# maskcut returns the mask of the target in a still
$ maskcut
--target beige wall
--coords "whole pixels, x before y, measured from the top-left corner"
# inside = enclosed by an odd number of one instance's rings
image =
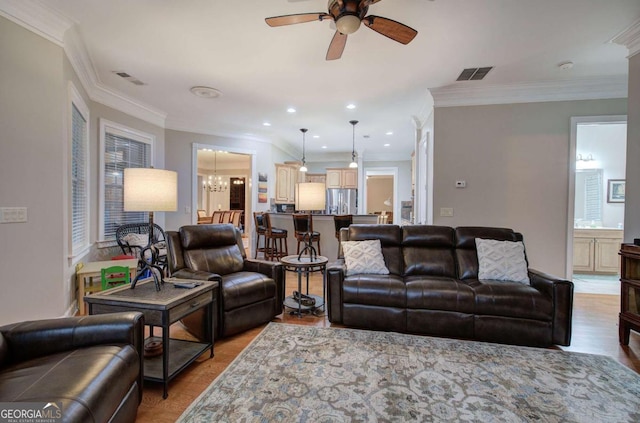
[[[434,114],[434,225],[462,226],[473,225],[509,227],[523,233],[529,260],[532,267],[560,276],[565,276],[566,262],[570,120],[571,116],[610,115],[626,115],[626,99],[558,102],[436,108]],[[454,217],[440,217],[440,210],[443,206],[454,208]],[[454,187],[457,180],[465,180],[468,186],[462,189]]]
[[[192,190],[193,185],[192,176],[192,147],[194,143],[221,147],[238,148],[254,151],[257,157],[256,163],[257,171],[267,173],[269,186],[268,197],[274,197],[275,177],[274,163],[296,159],[267,143],[247,140],[241,140],[210,135],[171,130],[166,130],[165,163],[166,169],[178,171],[178,211],[174,213],[165,213],[165,230],[176,230],[182,226],[192,224],[192,214],[195,214],[195,210],[190,210],[194,213],[185,213],[185,207],[192,208],[193,201]],[[269,203],[258,203],[256,198],[256,210],[265,210],[269,209]],[[252,219],[250,212],[247,216]]]
[[[366,193],[367,191],[367,214],[382,211],[393,212],[393,206],[385,206],[384,202],[390,197],[393,202],[393,176],[383,176],[375,177],[371,176],[366,179],[367,188]]]
[[[66,85],[63,78],[63,50],[58,46],[0,16],[0,134],[0,207],[28,207],[28,223],[0,224],[0,324],[21,320],[64,315],[65,309],[65,286],[63,269],[66,264],[64,221],[63,212],[65,170],[63,165],[66,149],[62,142],[65,132]]]
[[[628,114],[627,139],[626,187],[625,212],[625,223],[624,238],[625,242],[633,242],[634,238],[640,238],[640,123],[640,53],[633,55],[629,60],[629,83]]]

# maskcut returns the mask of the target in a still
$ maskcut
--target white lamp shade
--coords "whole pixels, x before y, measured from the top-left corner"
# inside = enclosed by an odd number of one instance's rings
[[[324,183],[296,183],[295,202],[295,206],[296,210],[313,211],[324,210],[326,202],[326,189]]]
[[[150,168],[126,168],[124,171],[124,211],[146,211],[150,212],[161,211],[177,211],[177,172],[160,169]]]

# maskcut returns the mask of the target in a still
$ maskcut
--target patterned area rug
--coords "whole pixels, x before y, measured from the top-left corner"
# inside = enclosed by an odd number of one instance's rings
[[[180,417],[179,422],[373,422],[387,421],[408,422],[636,422],[640,421],[640,376],[609,357],[560,351],[349,329],[319,328],[271,322],[264,330]]]

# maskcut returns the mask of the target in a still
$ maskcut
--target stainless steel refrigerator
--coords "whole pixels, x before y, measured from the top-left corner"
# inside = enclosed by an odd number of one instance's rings
[[[357,189],[350,189],[332,188],[327,189],[326,214],[357,214]]]

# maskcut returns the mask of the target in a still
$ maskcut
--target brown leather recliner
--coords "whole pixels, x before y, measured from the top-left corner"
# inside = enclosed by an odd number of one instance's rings
[[[134,312],[119,313],[52,319],[16,323],[0,327],[0,402],[31,403],[53,403],[60,406],[60,422],[135,422],[138,406],[142,398],[144,319],[142,313]]]
[[[215,336],[220,338],[236,334],[270,321],[282,312],[284,296],[284,269],[281,263],[246,258],[240,231],[231,224],[185,225],[177,231],[167,231],[168,263],[170,276],[178,278],[218,281],[220,285],[217,301],[218,310],[214,311],[214,324]],[[201,335],[203,312],[196,312],[182,320],[188,330],[197,336]]]

